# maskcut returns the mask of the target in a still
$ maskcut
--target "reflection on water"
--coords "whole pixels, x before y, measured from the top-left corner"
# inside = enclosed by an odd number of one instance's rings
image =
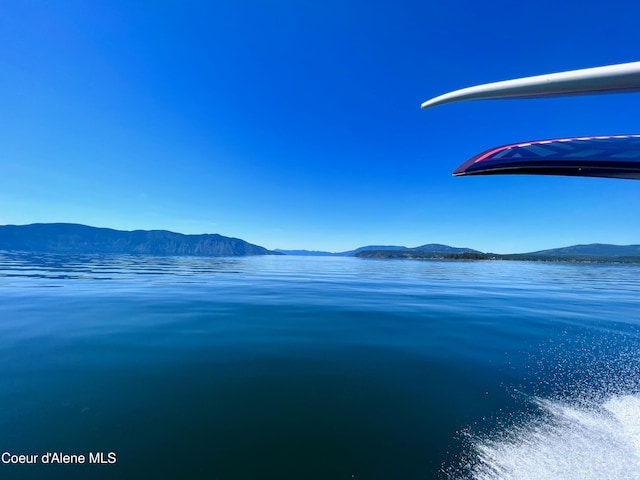
[[[214,275],[221,272],[230,274],[239,273],[234,267],[242,268],[245,264],[232,257],[224,258],[178,257],[161,257],[126,255],[67,255],[32,252],[0,252],[0,278],[24,277],[31,278],[99,280],[142,279],[139,275],[147,275],[179,277],[198,277],[204,275]]]
[[[111,256],[69,256],[0,252],[0,448],[19,453],[117,451],[116,466],[61,468],[0,466],[1,478],[139,478],[143,477],[248,478],[622,478],[640,470],[638,439],[640,376],[640,265],[543,264],[522,262],[382,261],[335,257],[291,257],[277,256],[226,258]]]

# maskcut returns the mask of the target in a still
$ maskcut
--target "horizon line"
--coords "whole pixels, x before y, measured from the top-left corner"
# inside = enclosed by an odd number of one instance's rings
[[[155,229],[137,229],[129,230],[110,227],[101,227],[79,223],[69,222],[34,222],[20,225],[16,224],[8,224],[0,225],[0,227],[25,227],[35,225],[69,225],[124,232],[134,232],[138,231],[147,232],[166,232],[185,236],[216,235],[228,238],[240,240],[250,243],[239,237],[234,237],[225,235],[218,233],[184,233],[161,228]],[[459,247],[447,244],[435,242],[421,244],[414,247],[408,247],[401,245],[386,244],[386,245],[368,244],[345,250],[335,251],[301,248],[272,248],[266,250],[275,251],[296,251],[314,253],[319,253],[337,255],[354,251],[362,248],[373,247],[384,247],[382,248],[394,247],[398,249],[415,249],[427,245],[440,245],[452,248],[468,249],[477,251],[486,254],[506,254],[493,251],[484,251],[469,247]],[[544,248],[526,252],[513,252],[508,254],[525,254],[578,246],[608,245],[622,247],[639,246],[640,244],[621,244],[597,242],[590,242],[588,243],[578,243],[561,247]],[[261,245],[251,243],[254,245],[266,248]]]

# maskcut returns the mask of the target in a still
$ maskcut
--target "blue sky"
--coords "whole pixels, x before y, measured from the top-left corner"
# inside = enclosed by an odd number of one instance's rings
[[[271,248],[342,251],[369,244],[419,245],[434,242],[504,253],[529,251],[581,243],[640,244],[640,182],[628,180],[523,176],[452,178],[451,171],[474,154],[496,145],[542,138],[639,132],[640,93],[538,100],[482,101],[448,105],[421,112],[420,102],[456,88],[524,76],[640,60],[640,4],[636,1],[590,2],[558,1],[514,2],[510,1],[386,2],[363,1],[131,2],[49,2],[4,0],[0,4],[0,224],[70,222],[121,229],[165,229],[185,233],[220,233]]]

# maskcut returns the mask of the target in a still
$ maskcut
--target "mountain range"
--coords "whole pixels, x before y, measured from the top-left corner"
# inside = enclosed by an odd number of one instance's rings
[[[467,248],[452,247],[447,245],[437,244],[426,244],[418,247],[410,248],[403,246],[384,245],[386,246],[374,245],[360,247],[356,249],[337,253],[321,251],[297,250],[285,250],[277,249],[274,251],[288,255],[323,256],[363,256],[361,252],[380,251],[409,251],[447,253],[481,253],[479,251]]]
[[[516,254],[505,254],[487,253],[468,248],[453,247],[441,244],[426,244],[421,246],[410,248],[402,246],[367,246],[348,251],[336,253],[319,251],[297,250],[275,250],[279,252],[288,255],[328,256],[355,256],[363,258],[434,258],[438,257],[459,258],[479,258],[523,259],[540,258],[563,257],[567,258],[592,257],[640,257],[640,245],[587,244]]]
[[[187,235],[161,230],[150,230],[123,231],[106,228],[99,228],[76,224],[62,223],[0,226],[0,250],[12,250],[60,253],[121,254],[155,255],[162,256],[209,256],[213,257],[230,256],[265,255],[279,254],[240,239],[227,237],[216,234]]]
[[[389,245],[371,245],[343,252],[334,252],[299,250],[269,250],[240,239],[214,234],[186,235],[163,230],[146,230],[124,231],[66,223],[42,223],[19,226],[13,225],[0,226],[0,250],[31,251],[56,253],[129,254],[171,256],[208,256],[212,257],[259,255],[353,256],[365,258],[457,258],[478,259],[491,258],[523,260],[606,258],[640,258],[640,245],[585,244],[520,254],[505,255],[481,252],[470,248],[453,247],[441,244],[427,244],[411,248]]]
[[[341,252],[312,251],[308,250],[286,250],[276,249],[275,251],[287,255],[310,256],[355,256],[362,251],[377,250],[403,250],[407,248],[403,246],[394,246],[372,245],[357,248],[357,249]]]

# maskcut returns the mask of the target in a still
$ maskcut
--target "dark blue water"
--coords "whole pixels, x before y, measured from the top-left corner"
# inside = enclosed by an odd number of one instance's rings
[[[381,261],[350,258],[277,256],[238,258],[69,257],[0,253],[0,455],[38,454],[36,465],[0,463],[0,478],[431,479],[640,478],[640,266],[503,262]],[[84,464],[42,464],[42,456],[56,452],[86,456]],[[88,463],[102,452],[104,464]]]

